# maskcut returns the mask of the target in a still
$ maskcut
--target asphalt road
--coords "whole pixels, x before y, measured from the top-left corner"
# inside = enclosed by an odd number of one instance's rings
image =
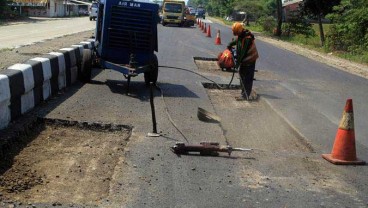
[[[133,133],[115,170],[108,198],[99,204],[102,207],[296,207],[367,207],[367,166],[356,167],[334,166],[322,159],[319,154],[330,152],[342,111],[347,97],[352,97],[354,101],[358,156],[368,161],[366,123],[364,119],[367,112],[363,104],[368,102],[364,92],[366,80],[273,46],[258,40],[257,45],[261,57],[256,66],[258,70],[254,87],[261,98],[258,102],[240,103],[234,100],[234,92],[206,90],[201,83],[209,81],[186,71],[160,67],[158,83],[164,93],[164,99],[160,98],[160,92],[155,90],[155,101],[158,130],[162,133],[161,137],[147,137],[147,133],[152,131],[152,126],[149,102],[149,89],[145,87],[142,76],[132,78],[129,96],[125,94],[126,81],[122,75],[114,71],[94,69],[93,83],[82,85],[76,85],[59,98],[52,101],[42,115],[50,118],[134,125]],[[192,57],[202,57],[213,58],[226,47],[226,43],[233,38],[228,27],[213,23],[211,26],[214,31],[221,30],[222,45],[214,45],[214,38],[208,38],[197,28],[163,27],[159,24],[159,50],[157,54],[160,66],[173,66],[199,72]],[[214,141],[239,147],[255,148],[254,152],[236,153],[231,158],[224,155],[220,157],[177,156],[168,149],[178,141],[196,143],[203,141]],[[198,107],[217,113],[222,119],[221,124],[200,122],[196,116]],[[211,74],[204,74],[219,83],[229,83],[230,77]],[[186,137],[182,137],[169,120],[166,110]]]
[[[113,207],[123,204],[127,207],[310,207],[324,206],[331,207],[338,205],[344,206],[363,207],[367,206],[366,191],[366,167],[336,167],[321,159],[320,153],[330,153],[340,116],[345,102],[343,97],[340,105],[331,97],[334,93],[328,91],[323,95],[311,86],[329,85],[330,77],[343,72],[264,43],[258,40],[258,47],[261,57],[257,65],[258,72],[256,76],[255,89],[261,96],[261,101],[253,103],[238,103],[233,99],[236,94],[205,90],[201,83],[209,81],[185,71],[159,67],[159,85],[164,93],[164,99],[160,98],[160,91],[155,91],[156,113],[159,131],[164,135],[158,138],[146,137],[147,133],[152,131],[152,126],[149,102],[149,89],[145,87],[141,76],[132,79],[130,96],[125,95],[126,82],[121,74],[110,70],[95,70],[94,82],[77,89],[67,95],[68,99],[58,105],[45,116],[49,118],[57,118],[134,125],[133,133],[125,150],[124,160],[114,176],[118,185],[112,185],[109,200],[104,202],[102,206]],[[198,71],[192,57],[202,57],[213,58],[225,48],[226,41],[232,38],[229,28],[216,24],[212,24],[213,30],[221,29],[223,45],[214,45],[214,38],[207,38],[198,28],[159,27],[159,48],[158,57],[160,66],[171,66]],[[228,143],[234,146],[256,148],[252,153],[235,153],[233,157],[220,157],[176,156],[168,149],[178,141],[193,143],[204,141],[214,141],[224,144]],[[201,122],[196,117],[198,106],[217,113],[222,119],[221,125]],[[231,78],[209,74],[205,75],[220,83],[228,83]],[[166,112],[166,108],[173,120],[187,138],[183,138],[170,122]],[[328,113],[336,111],[336,121],[326,120]],[[312,68],[318,72],[298,72],[305,67]],[[363,145],[359,142],[359,156],[366,158],[362,151]],[[342,93],[331,85],[328,89],[335,90],[336,94]],[[328,112],[321,113],[322,108],[329,108]],[[304,92],[311,96],[306,99]]]
[[[4,27],[0,27],[0,49],[9,48],[15,48],[34,43],[63,36],[93,29],[96,23],[95,21],[89,21],[89,16],[84,17],[66,18],[42,18],[32,17],[28,20],[24,22],[10,26]]]

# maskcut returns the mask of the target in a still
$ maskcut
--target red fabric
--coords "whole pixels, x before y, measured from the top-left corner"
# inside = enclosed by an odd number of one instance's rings
[[[225,50],[218,55],[218,64],[220,68],[224,68],[228,69],[229,68],[233,68],[235,65],[232,54],[230,50],[227,49]]]

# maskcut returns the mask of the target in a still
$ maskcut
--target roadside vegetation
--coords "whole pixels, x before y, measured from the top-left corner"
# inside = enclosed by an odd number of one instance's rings
[[[0,0],[0,26],[9,22],[10,21],[12,21],[22,19],[25,17],[21,15],[17,12],[12,11],[8,5],[8,4],[12,2],[10,2],[7,0]]]
[[[301,2],[296,10],[289,11],[287,16],[281,14],[279,6],[282,0],[189,0],[188,3],[194,6],[201,5],[205,7],[209,16],[215,17],[222,20],[227,24],[231,24],[235,21],[242,21],[250,30],[260,32],[265,35],[272,36],[279,39],[301,45],[307,48],[335,55],[359,63],[368,64],[368,0],[322,0],[318,1],[312,0],[305,0]]]

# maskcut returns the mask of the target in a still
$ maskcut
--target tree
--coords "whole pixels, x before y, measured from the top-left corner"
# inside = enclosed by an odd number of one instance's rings
[[[315,36],[315,32],[312,27],[312,25],[308,19],[304,16],[302,16],[300,12],[296,10],[297,11],[291,11],[289,15],[288,20],[283,26],[283,33],[284,31],[286,35],[289,36],[293,34],[299,34],[304,35],[306,41],[306,45],[309,37],[314,36]]]
[[[3,18],[5,18],[5,12],[4,12],[7,8],[7,4],[6,6],[7,1],[5,0],[0,0],[0,11],[1,11],[0,15],[0,19]]]
[[[263,11],[264,9],[265,16],[269,16],[274,15],[277,8],[276,1],[274,0],[261,0],[263,1],[262,4],[264,8]]]
[[[277,23],[276,34],[274,35],[278,36],[281,36],[282,30],[281,32],[282,24],[282,0],[276,0],[277,16]]]
[[[252,17],[256,19],[261,16],[262,16],[264,12],[264,8],[262,4],[263,3],[258,0],[238,0],[233,3],[234,6],[233,6],[235,10],[246,12],[247,25],[249,25],[249,18]]]
[[[313,18],[317,18],[318,20],[320,35],[321,45],[323,46],[325,41],[325,37],[323,29],[322,20],[326,15],[333,12],[333,7],[339,5],[341,1],[342,0],[304,0],[300,5],[301,10],[304,14],[309,16]]]
[[[368,49],[368,1],[364,0],[342,0],[341,5],[334,7],[334,12],[326,17],[331,19],[334,23],[330,30],[330,34],[328,36],[328,46],[333,50],[342,50],[357,54],[357,53],[362,54],[367,53]]]

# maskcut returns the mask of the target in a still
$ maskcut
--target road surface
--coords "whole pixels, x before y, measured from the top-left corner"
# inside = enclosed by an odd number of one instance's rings
[[[39,18],[31,17],[30,19],[23,23],[16,24],[8,26],[0,26],[0,49],[10,49],[15,48],[34,43],[67,35],[89,30],[94,29],[96,22],[94,21],[89,21],[89,17],[62,18]]]
[[[38,115],[45,118],[131,125],[134,129],[124,150],[111,153],[114,158],[106,164],[112,171],[107,179],[90,173],[102,167],[93,166],[104,157],[94,155],[76,163],[72,156],[65,163],[65,173],[57,176],[44,174],[49,186],[44,184],[16,194],[6,194],[10,199],[43,207],[56,202],[66,205],[98,207],[319,207],[367,207],[367,166],[354,167],[335,166],[322,159],[320,154],[330,152],[346,97],[353,97],[355,110],[359,112],[356,117],[358,153],[361,158],[367,160],[367,134],[365,129],[358,126],[367,124],[363,118],[368,114],[363,105],[368,101],[363,89],[368,85],[367,80],[273,46],[261,41],[256,42],[261,57],[258,62],[254,88],[260,96],[260,100],[255,102],[238,102],[234,98],[240,91],[230,91],[205,89],[201,83],[210,81],[187,71],[160,67],[158,84],[163,92],[163,99],[159,90],[155,90],[155,102],[158,127],[161,137],[148,137],[147,133],[152,132],[151,111],[149,104],[149,89],[145,86],[142,75],[131,79],[130,95],[125,95],[126,81],[122,75],[114,71],[94,69],[93,83],[75,86],[37,111]],[[211,73],[196,66],[193,57],[215,58],[225,47],[226,42],[232,38],[230,28],[217,24],[212,24],[213,31],[221,30],[223,46],[214,45],[214,39],[206,37],[198,28],[159,27],[159,48],[158,57],[160,66],[173,66],[200,73],[219,83],[227,84],[230,80],[230,74]],[[177,156],[168,149],[178,141],[193,143],[204,141],[214,141],[236,147],[254,148],[253,152],[235,153],[230,158],[226,154],[219,157]],[[199,106],[220,116],[221,124],[200,122],[196,117]],[[65,149],[76,157],[97,147],[93,142]],[[89,202],[84,201],[86,192],[76,187],[85,187],[85,182],[102,181],[105,186],[90,189]],[[43,162],[50,165],[42,170],[39,159],[27,163],[40,172],[58,167],[44,157]],[[76,177],[81,184],[75,181],[76,186],[61,186],[60,180],[67,180]],[[170,121],[168,114],[184,134],[185,139]],[[109,138],[100,135],[94,139],[100,141]],[[77,175],[72,167],[80,167]],[[9,169],[8,176],[17,169]],[[68,136],[68,131],[64,129],[64,135]]]

